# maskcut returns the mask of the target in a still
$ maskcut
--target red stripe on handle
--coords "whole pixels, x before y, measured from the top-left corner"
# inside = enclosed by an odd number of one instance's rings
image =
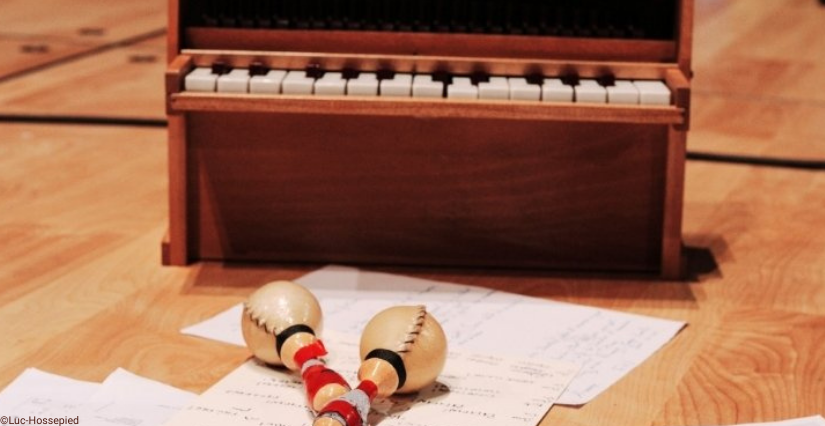
[[[309,345],[303,347],[296,352],[293,359],[300,369],[305,362],[311,359],[317,359],[327,354],[325,347],[320,340],[316,340],[315,342]]]
[[[319,390],[328,385],[333,384],[338,384],[349,390],[350,386],[341,375],[323,365],[315,365],[306,369],[302,375],[304,381],[306,392],[310,407],[312,407],[314,399]]]
[[[368,397],[370,402],[374,400],[377,395],[378,389],[377,385],[373,382],[369,380],[364,380],[359,384],[357,388],[363,391]]]
[[[325,413],[333,412],[342,416],[346,422],[346,426],[363,426],[362,423],[361,418],[355,407],[345,401],[340,399],[336,399],[327,404],[319,414],[319,417]]]

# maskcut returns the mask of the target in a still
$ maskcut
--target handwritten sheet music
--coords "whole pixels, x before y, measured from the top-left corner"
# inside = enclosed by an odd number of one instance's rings
[[[10,417],[26,418],[33,416],[44,418],[67,417],[74,418],[79,417],[79,423],[83,425],[106,426],[159,426],[192,401],[197,395],[132,374],[120,368],[108,376],[102,384],[76,380],[34,369],[27,369],[0,394],[0,413]]]
[[[101,384],[77,380],[29,368],[22,373],[0,393],[0,413],[7,416],[24,418],[29,416],[52,417],[77,416],[80,407],[93,396]]]
[[[538,423],[575,375],[578,367],[563,361],[547,362],[463,353],[451,351],[445,369],[437,383],[414,395],[396,397],[376,402],[370,415],[370,424],[384,426],[451,426],[467,424],[482,426],[532,426]],[[188,408],[173,418],[166,426],[225,426],[229,424],[236,426],[310,426],[314,417],[306,406],[303,385],[298,375],[262,365],[253,360],[244,364],[207,391]],[[332,354],[327,363],[352,383],[357,383],[356,372],[360,361],[358,357],[357,336],[347,336],[332,332],[325,335],[325,343]]]
[[[98,390],[80,409],[81,424],[97,426],[118,426],[126,424],[130,426],[149,426],[160,425],[189,404],[198,395],[138,376],[122,369],[118,369],[107,377]]]
[[[452,284],[338,266],[328,266],[295,280],[310,289],[319,299],[324,313],[326,329],[358,335],[372,315],[387,307],[399,304],[424,304],[444,327],[450,347],[475,352],[530,358],[538,360],[563,359],[582,365],[582,370],[557,403],[577,406],[587,403],[637,366],[670,340],[686,323],[618,312],[605,309],[555,302],[472,286]],[[219,325],[212,322],[225,335],[235,333],[230,342],[241,341],[238,314],[224,316],[230,324]]]

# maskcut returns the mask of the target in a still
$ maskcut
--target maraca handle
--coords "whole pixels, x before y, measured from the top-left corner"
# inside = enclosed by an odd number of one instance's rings
[[[338,398],[328,403],[318,414],[312,426],[368,426],[367,418],[372,400],[375,398],[378,389],[377,385],[368,380],[361,382],[357,388],[350,391]]]

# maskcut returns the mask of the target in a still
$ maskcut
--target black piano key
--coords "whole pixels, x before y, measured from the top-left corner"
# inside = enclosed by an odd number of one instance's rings
[[[544,81],[544,77],[542,73],[537,71],[535,72],[531,72],[524,76],[526,80],[529,84],[540,85],[542,85]]]
[[[360,73],[357,69],[347,67],[342,70],[342,78],[346,80],[349,80],[357,78]]]
[[[437,70],[432,73],[432,77],[433,81],[440,82],[446,86],[452,84],[452,75],[448,71],[444,70]]]
[[[470,76],[470,78],[472,82],[472,84],[477,85],[484,82],[489,82],[490,80],[490,75],[487,73],[483,71],[474,71]]]
[[[255,61],[250,63],[248,70],[250,76],[265,75],[268,73],[269,69],[264,63]]]
[[[377,71],[376,74],[378,80],[388,80],[394,78],[395,74],[396,73],[392,70],[387,68],[382,68]]]
[[[616,79],[614,75],[610,74],[604,74],[596,78],[597,82],[602,86],[604,87],[608,87],[615,86],[615,83]]]
[[[563,84],[570,86],[575,86],[579,85],[580,80],[578,75],[572,72],[566,72],[559,76],[559,78]]]
[[[325,72],[321,65],[317,63],[309,63],[305,68],[306,76],[315,79],[321,78]]]
[[[211,69],[213,74],[221,75],[228,74],[231,70],[230,65],[226,62],[222,60],[217,60],[212,63]]]

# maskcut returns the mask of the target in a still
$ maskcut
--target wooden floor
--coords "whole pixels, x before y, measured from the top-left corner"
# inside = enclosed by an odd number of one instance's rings
[[[311,267],[199,265],[187,268],[161,267],[159,243],[166,227],[166,136],[163,127],[31,123],[23,120],[87,117],[148,123],[164,119],[163,91],[165,0],[123,0],[116,2],[52,0],[0,2],[0,113],[0,287],[0,388],[29,366],[83,379],[100,381],[117,366],[200,393],[248,357],[246,350],[181,335],[177,330],[231,306],[268,279],[298,277]],[[504,289],[547,298],[688,321],[690,325],[671,343],[596,400],[581,408],[555,407],[542,424],[573,426],[709,425],[774,420],[825,412],[825,172],[690,160],[687,166],[685,229],[687,243],[695,248],[692,265],[697,277],[689,282],[659,282],[462,271],[401,271],[412,275]],[[825,9],[816,0],[697,0],[693,121],[689,151],[825,160]]]

